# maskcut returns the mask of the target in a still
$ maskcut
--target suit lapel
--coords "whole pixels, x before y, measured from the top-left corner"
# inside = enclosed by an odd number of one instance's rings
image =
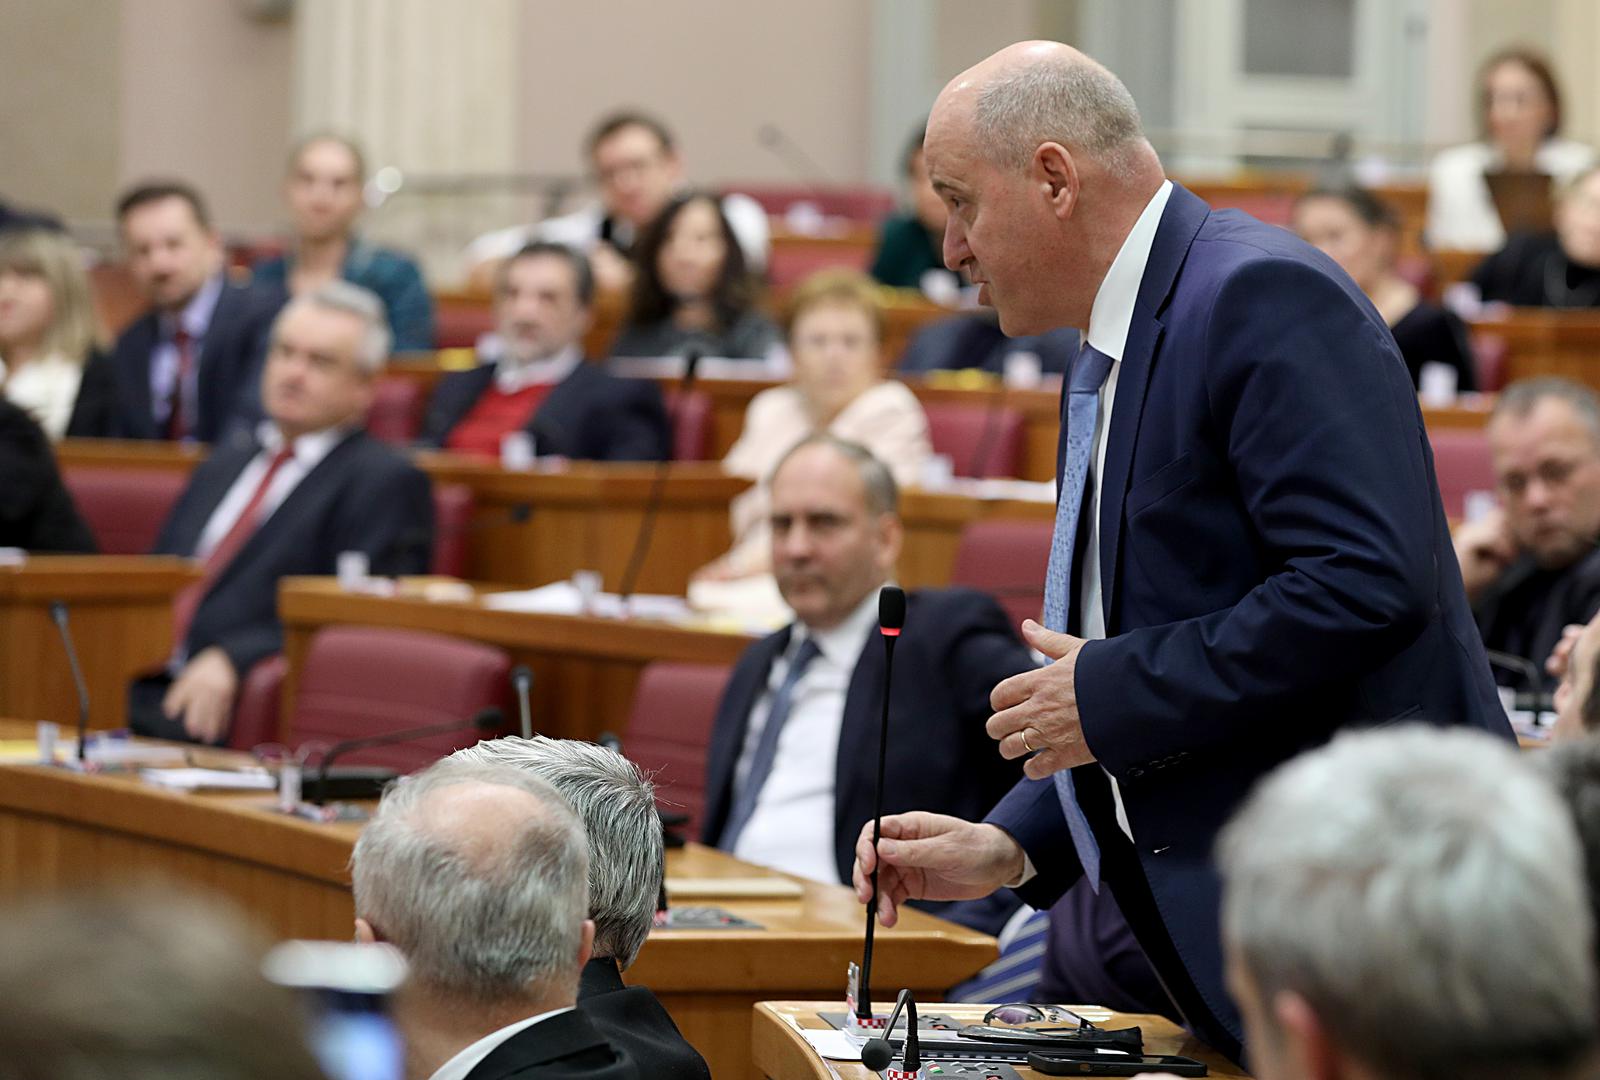
[[[1175,182],[1155,235],[1137,297],[1118,376],[1102,476],[1099,553],[1103,613],[1108,634],[1114,634],[1123,507],[1129,485],[1132,458],[1149,381],[1164,328],[1159,316],[1170,294],[1187,253],[1210,208],[1200,199]]]
[[[197,478],[203,476],[205,487],[198,492],[193,511],[180,523],[181,533],[171,539],[178,551],[191,555],[197,549],[201,535],[220,503],[237,480],[240,474],[261,450],[253,441],[246,447],[217,450],[215,455],[228,463],[209,475],[197,473]]]
[[[541,443],[540,452],[577,456],[580,450],[575,425],[582,412],[577,404],[585,395],[595,373],[586,360],[580,360],[578,364],[563,380],[553,386],[537,410],[529,428]]]

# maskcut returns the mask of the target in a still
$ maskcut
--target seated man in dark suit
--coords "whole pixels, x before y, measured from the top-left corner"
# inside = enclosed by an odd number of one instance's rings
[[[225,277],[222,245],[198,193],[183,183],[163,182],[140,185],[127,192],[117,204],[117,218],[130,272],[151,303],[151,310],[124,330],[112,349],[112,365],[117,374],[119,405],[113,433],[122,438],[188,440],[213,443],[247,428],[261,417],[257,396],[260,368],[271,321],[284,300],[280,290],[229,283]]]
[[[498,338],[492,355],[475,369],[447,375],[434,392],[420,436],[424,445],[499,459],[502,438],[513,431],[526,431],[534,438],[536,454],[600,461],[662,460],[669,452],[668,426],[659,387],[651,381],[619,378],[584,360],[581,341],[591,322],[595,285],[587,257],[562,245],[539,242],[527,246],[500,268],[495,291]]]
[[[20,407],[0,398],[0,547],[12,547],[34,552],[69,553],[94,553],[97,549],[96,541],[80,516],[58,470],[50,442],[40,425]]]
[[[703,840],[751,861],[824,882],[849,882],[856,836],[872,817],[884,675],[884,647],[876,632],[879,589],[891,579],[903,538],[894,480],[883,464],[857,445],[823,434],[801,441],[775,468],[771,482],[772,563],[779,589],[797,622],[749,648],[735,668],[717,714],[709,752]],[[1036,666],[995,600],[968,589],[914,591],[897,649],[884,800],[886,814],[928,799],[952,813],[980,809],[1017,782],[1020,766],[983,751],[990,690],[997,681]],[[986,901],[952,906],[941,915],[996,934],[1019,903],[1006,892]]]
[[[1600,399],[1591,389],[1563,379],[1543,378],[1515,382],[1500,395],[1487,429],[1502,508],[1485,519],[1459,527],[1453,539],[1466,590],[1486,646],[1543,665],[1559,642],[1565,625],[1586,623],[1600,608]],[[1510,685],[1522,681],[1516,673],[1497,669],[1499,680]]]
[[[597,927],[587,918],[589,853],[584,827],[568,803],[548,783],[524,768],[445,760],[389,788],[356,843],[351,860],[358,941],[388,941],[408,960],[408,979],[394,1000],[394,1015],[407,1044],[407,1076],[447,1080],[579,1077],[620,1080],[646,1075],[598,1030],[586,1010],[575,1008],[581,972],[590,954]]]
[[[364,552],[375,574],[419,573],[427,569],[433,523],[429,480],[416,466],[360,430],[389,342],[381,304],[370,292],[340,280],[294,299],[276,320],[261,393],[268,416],[250,442],[221,447],[199,466],[159,534],[154,553],[196,557],[204,573],[174,604],[174,656],[167,672],[134,683],[129,716],[135,731],[162,737],[218,742],[226,735],[239,684],[254,664],[282,649],[282,629],[276,611],[277,582],[287,575],[333,575],[341,552]]]
[[[657,997],[646,986],[625,986],[620,973],[632,964],[652,928],[662,888],[664,869],[663,835],[652,784],[633,763],[612,750],[593,743],[537,737],[509,737],[485,741],[455,752],[448,760],[465,764],[515,766],[543,778],[570,803],[585,826],[589,847],[589,915],[594,924],[593,955],[582,971],[577,1004],[606,1039],[629,1055],[645,1075],[662,1080],[710,1080],[706,1061],[685,1039]]]

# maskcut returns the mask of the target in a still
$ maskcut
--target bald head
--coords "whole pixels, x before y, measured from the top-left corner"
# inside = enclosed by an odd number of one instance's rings
[[[351,861],[356,913],[374,937],[391,942],[407,955],[413,980],[437,996],[467,1005],[488,1006],[538,999],[570,1004],[592,931],[587,922],[588,840],[574,811],[548,783],[529,772],[509,765],[473,765],[445,760],[391,787],[357,842]]]

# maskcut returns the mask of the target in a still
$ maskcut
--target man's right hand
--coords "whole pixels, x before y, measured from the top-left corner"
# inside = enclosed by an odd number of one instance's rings
[[[1009,834],[995,826],[927,812],[913,812],[882,818],[879,846],[874,852],[871,821],[865,824],[858,840],[852,881],[861,903],[869,902],[872,894],[871,873],[881,858],[878,886],[878,918],[886,928],[895,925],[899,905],[908,899],[959,900],[980,898],[1021,877],[1025,863],[1022,848]]]
[[[1454,534],[1453,540],[1468,600],[1475,602],[1479,594],[1507,569],[1517,556],[1517,545],[1510,532],[1504,510],[1496,509],[1481,520],[1460,526]]]

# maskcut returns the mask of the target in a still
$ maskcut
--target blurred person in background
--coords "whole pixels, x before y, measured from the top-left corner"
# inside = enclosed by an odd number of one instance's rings
[[[1562,189],[1555,206],[1554,232],[1513,234],[1503,248],[1488,257],[1472,272],[1471,279],[1484,301],[1497,301],[1515,306],[1589,309],[1600,307],[1600,166],[1585,171]]]
[[[963,282],[960,273],[945,268],[942,251],[947,212],[941,199],[931,186],[923,157],[925,127],[919,126],[903,152],[902,167],[910,208],[887,218],[881,228],[870,271],[871,276],[881,284],[896,288],[920,290],[938,302],[951,303],[956,299]]]

